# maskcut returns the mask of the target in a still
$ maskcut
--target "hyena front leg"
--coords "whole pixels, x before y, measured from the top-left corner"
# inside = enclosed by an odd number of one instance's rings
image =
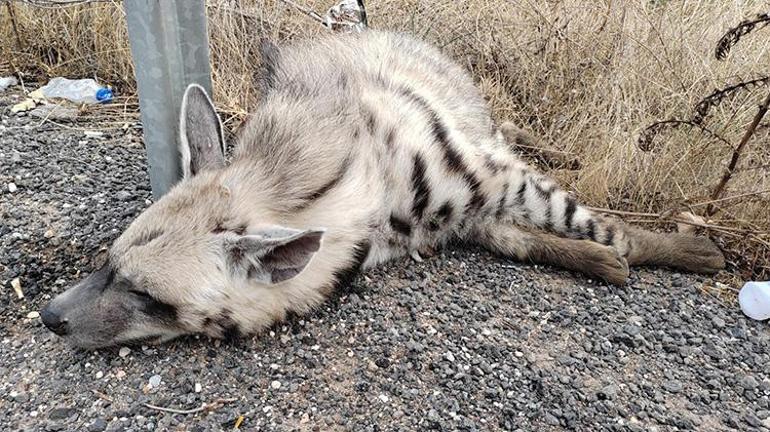
[[[600,278],[610,283],[618,285],[624,284],[629,274],[629,269],[626,261],[615,248],[590,241],[564,238],[552,234],[520,228],[510,224],[495,222],[478,227],[473,238],[482,246],[496,253],[523,261],[529,261],[535,263],[554,265]]]

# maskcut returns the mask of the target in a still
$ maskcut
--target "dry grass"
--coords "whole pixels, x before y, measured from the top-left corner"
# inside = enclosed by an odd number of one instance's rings
[[[725,170],[733,150],[769,89],[762,83],[721,99],[719,106],[712,106],[702,124],[725,139],[730,145],[694,128],[670,128],[657,135],[650,151],[642,151],[636,143],[643,129],[654,122],[667,119],[691,119],[699,102],[717,89],[760,77],[770,69],[770,46],[766,42],[768,28],[742,37],[721,62],[713,56],[718,40],[733,26],[768,9],[767,2],[584,0],[524,1],[482,0],[368,1],[371,27],[409,31],[438,45],[473,72],[499,119],[510,119],[552,143],[556,149],[578,154],[582,167],[579,171],[557,170],[550,171],[588,204],[642,214],[626,217],[641,223],[672,226],[655,216],[689,208],[700,214]],[[3,6],[0,18],[0,52],[11,70],[23,72],[28,79],[44,79],[50,76],[95,76],[129,95],[135,88],[121,4],[105,2],[54,10],[34,8],[16,3],[13,7],[16,26],[11,25],[9,10]],[[256,47],[261,36],[284,40],[309,36],[326,30],[276,0],[209,0],[209,11],[216,100],[234,126],[258,97],[252,88],[252,75],[259,60]],[[741,156],[734,175],[717,203],[719,211],[709,223],[721,237],[740,278],[770,278],[770,119],[765,119]],[[323,12],[333,1],[308,0],[301,2]]]

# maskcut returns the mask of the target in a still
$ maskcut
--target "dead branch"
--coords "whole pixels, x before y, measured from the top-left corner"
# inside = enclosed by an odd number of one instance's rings
[[[757,127],[767,112],[770,105],[770,92],[760,106],[756,115],[744,134],[739,144],[733,151],[731,159],[726,170],[717,186],[711,194],[711,199],[716,200],[720,198],[727,184],[732,176],[741,154],[744,148],[754,133]],[[706,215],[713,216],[716,212],[716,208],[712,205],[707,206]]]
[[[720,60],[724,60],[727,56],[732,47],[736,45],[742,37],[753,31],[757,30],[770,25],[770,14],[758,14],[754,19],[744,20],[735,27],[726,32],[720,39],[715,50],[715,57]]]
[[[669,128],[690,127],[696,128],[706,135],[715,138],[726,145],[732,148],[734,145],[717,133],[695,121],[670,119],[672,120],[659,121],[652,124],[643,130],[640,135],[638,141],[639,148],[644,151],[651,151],[654,147],[654,140],[661,131]]]
[[[733,95],[745,90],[750,90],[762,85],[766,85],[770,84],[770,76],[763,77],[743,82],[717,90],[707,96],[698,103],[695,108],[695,114],[692,121],[699,124],[704,120],[711,108],[717,106],[726,98],[731,95]]]

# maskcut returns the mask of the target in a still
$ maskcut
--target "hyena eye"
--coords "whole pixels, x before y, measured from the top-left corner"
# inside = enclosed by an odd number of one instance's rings
[[[146,299],[154,299],[146,292],[132,289],[128,291],[138,297]]]

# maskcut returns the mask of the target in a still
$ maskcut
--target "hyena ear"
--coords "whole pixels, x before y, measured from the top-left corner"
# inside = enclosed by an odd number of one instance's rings
[[[280,227],[261,230],[249,235],[244,235],[226,241],[227,264],[233,275],[270,284],[278,283],[292,278],[299,274],[308,264],[313,256],[320,248],[324,230],[307,230],[301,231]]]
[[[224,167],[224,154],[225,144],[222,124],[211,100],[204,89],[196,84],[190,84],[185,91],[180,112],[180,151],[184,178],[188,178],[205,170],[216,169]]]

